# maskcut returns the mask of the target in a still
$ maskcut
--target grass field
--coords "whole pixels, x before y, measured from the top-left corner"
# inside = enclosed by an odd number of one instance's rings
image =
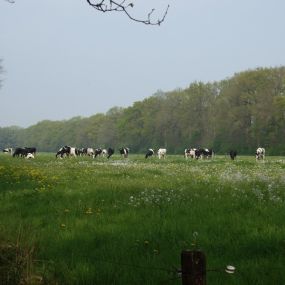
[[[54,154],[39,153],[33,161],[0,154],[0,274],[3,284],[79,284],[97,284],[101,285],[116,284],[181,284],[181,279],[169,280],[175,278],[175,268],[180,268],[180,254],[183,249],[201,249],[207,255],[207,266],[209,270],[218,269],[207,273],[207,282],[212,285],[233,284],[285,284],[285,157],[267,157],[265,162],[256,162],[254,157],[238,157],[236,161],[230,161],[228,157],[217,156],[212,160],[187,161],[181,156],[169,156],[164,160],[159,160],[155,157],[145,160],[143,155],[131,155],[124,161],[117,154],[109,160],[102,158],[97,159],[87,158],[55,159]],[[236,266],[236,273],[231,275],[224,273],[224,267],[229,264]]]

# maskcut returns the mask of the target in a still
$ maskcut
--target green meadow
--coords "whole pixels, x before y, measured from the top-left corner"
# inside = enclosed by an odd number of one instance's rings
[[[168,156],[164,161],[155,157],[145,160],[143,155],[130,155],[128,159],[123,159],[117,155],[108,160],[104,158],[93,159],[88,157],[56,159],[54,154],[39,153],[33,161],[0,154],[0,277],[3,284],[96,284],[100,285],[117,284],[183,284],[176,271],[180,268],[180,256],[182,249],[202,250],[207,256],[207,283],[212,285],[233,284],[285,284],[285,157],[266,157],[265,161],[256,161],[254,156],[238,156],[236,161],[231,161],[229,157],[217,156],[212,160],[186,160],[181,156]],[[235,274],[227,274],[224,269],[228,264],[236,267]]]

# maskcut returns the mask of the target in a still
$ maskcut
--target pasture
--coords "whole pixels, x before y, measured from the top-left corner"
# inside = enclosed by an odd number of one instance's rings
[[[205,252],[207,259],[207,282],[212,285],[233,284],[285,284],[285,157],[266,157],[265,161],[256,161],[254,157],[238,156],[237,161],[231,161],[229,157],[217,156],[212,160],[186,160],[181,156],[169,156],[164,160],[158,160],[156,156],[145,160],[143,155],[130,155],[128,159],[123,159],[117,154],[110,159],[84,157],[65,159],[55,159],[54,154],[39,153],[34,160],[15,158],[5,154],[0,155],[0,275],[4,284],[80,284],[97,284],[101,285],[116,284],[181,284],[181,279],[176,279],[175,268],[180,268],[180,254],[182,249],[200,249]],[[236,273],[231,275],[224,272],[224,267],[229,264],[236,266]]]

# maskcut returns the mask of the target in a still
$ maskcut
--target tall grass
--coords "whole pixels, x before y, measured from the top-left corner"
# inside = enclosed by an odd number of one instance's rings
[[[217,156],[213,160],[197,161],[185,160],[180,156],[169,156],[164,160],[153,158],[145,160],[143,156],[133,155],[123,161],[118,155],[109,160],[102,158],[97,159],[83,158],[56,160],[52,154],[40,154],[33,160],[18,159],[3,155],[0,156],[0,244],[16,244],[25,252],[30,252],[28,260],[24,262],[18,280],[38,280],[33,282],[53,284],[181,284],[181,280],[166,281],[175,277],[170,271],[180,267],[180,254],[182,249],[200,249],[206,252],[208,269],[218,269],[207,274],[208,284],[285,284],[285,223],[285,160],[281,157],[268,157],[265,162],[256,162],[254,157],[240,157],[234,162],[225,157]],[[237,267],[237,274],[227,275],[223,270],[228,263]],[[1,246],[1,267],[5,266],[5,252]]]

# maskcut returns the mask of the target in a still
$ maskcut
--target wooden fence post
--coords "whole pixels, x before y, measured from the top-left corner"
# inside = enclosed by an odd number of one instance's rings
[[[206,257],[204,253],[200,251],[196,251],[184,250],[181,254],[181,263],[182,281],[182,285],[206,285]]]

